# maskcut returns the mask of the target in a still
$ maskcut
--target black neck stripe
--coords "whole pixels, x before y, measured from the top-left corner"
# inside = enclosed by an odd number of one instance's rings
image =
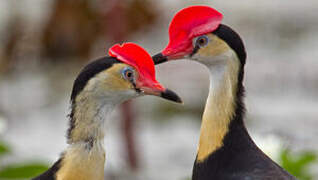
[[[223,24],[220,24],[218,28],[214,31],[212,33],[220,38],[224,41],[234,50],[238,57],[241,62],[242,66],[244,66],[246,58],[246,53],[243,41],[242,40],[238,33],[237,34],[234,30],[227,26]]]

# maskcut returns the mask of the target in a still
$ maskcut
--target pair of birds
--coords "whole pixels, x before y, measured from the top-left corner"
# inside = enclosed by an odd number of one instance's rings
[[[173,19],[169,27],[169,44],[162,52],[152,57],[138,45],[131,43],[126,43],[122,45],[115,45],[109,49],[109,56],[101,58],[89,64],[83,69],[75,80],[71,97],[72,110],[70,116],[70,125],[67,136],[67,141],[69,145],[60,158],[49,170],[33,180],[104,180],[104,172],[105,152],[103,146],[104,133],[103,128],[104,122],[111,110],[118,104],[129,99],[144,95],[155,95],[176,102],[180,103],[181,99],[173,91],[166,89],[156,81],[154,65],[173,60],[185,58],[197,61],[206,66],[210,73],[210,89],[203,116],[197,155],[193,170],[192,180],[282,180],[295,178],[266,156],[255,144],[247,132],[243,121],[245,112],[243,97],[244,93],[243,79],[246,56],[244,45],[239,35],[229,27],[221,23],[223,15],[211,7],[205,6],[191,6],[178,12]]]

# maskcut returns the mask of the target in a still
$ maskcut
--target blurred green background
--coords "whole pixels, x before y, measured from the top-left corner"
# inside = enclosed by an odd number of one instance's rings
[[[0,179],[25,179],[33,177],[48,168],[55,161],[66,146],[65,135],[68,123],[69,98],[73,82],[81,67],[88,62],[106,54],[107,50],[112,44],[125,41],[135,41],[153,54],[161,50],[168,42],[168,25],[175,12],[190,5],[203,4],[210,5],[224,14],[224,23],[230,26],[240,34],[245,42],[248,55],[245,75],[247,115],[246,121],[247,127],[256,143],[271,157],[291,173],[302,180],[318,180],[317,152],[318,148],[318,62],[318,0],[293,1],[273,0],[264,1],[246,0],[239,1],[205,0],[180,1],[176,0],[39,0],[0,0]],[[130,179],[149,179],[153,180],[172,179],[185,179],[190,178],[198,140],[201,116],[208,90],[208,74],[204,67],[194,62],[181,61],[163,64],[156,67],[159,82],[179,93],[185,102],[184,106],[169,103],[157,98],[149,97],[142,97],[116,109],[107,123],[105,145],[107,158],[105,172],[105,179],[113,180]]]

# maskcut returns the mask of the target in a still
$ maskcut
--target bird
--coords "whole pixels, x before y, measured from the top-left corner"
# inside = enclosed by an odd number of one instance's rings
[[[202,118],[199,141],[196,158],[194,163],[192,175],[192,180],[275,180],[296,179],[294,177],[268,157],[265,153],[260,150],[254,142],[248,132],[244,123],[245,110],[244,97],[244,87],[243,83],[244,75],[244,67],[247,56],[243,42],[239,34],[230,27],[222,23],[223,15],[219,12],[211,7],[207,6],[191,6],[183,9],[176,13],[169,26],[169,43],[161,52],[153,56],[153,60],[155,64],[163,63],[171,60],[175,60],[184,58],[196,61],[206,66],[209,70],[210,80],[209,92]]]
[[[103,147],[105,121],[114,107],[119,104],[130,99],[145,95],[154,95],[178,103],[182,102],[181,98],[174,92],[163,87],[155,78],[155,73],[154,64],[150,56],[143,48],[136,44],[128,42],[121,45],[117,44],[111,47],[108,52],[110,56],[101,57],[85,66],[81,71],[74,82],[70,100],[71,104],[71,112],[69,116],[69,127],[67,133],[67,143],[68,145],[66,149],[52,167],[42,174],[32,180],[104,180],[104,174],[105,151]]]

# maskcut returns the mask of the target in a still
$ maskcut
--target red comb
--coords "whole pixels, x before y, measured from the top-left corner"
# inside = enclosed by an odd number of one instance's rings
[[[163,90],[163,87],[159,84],[155,78],[155,70],[153,61],[151,57],[143,48],[136,44],[127,42],[129,43],[123,43],[121,46],[120,44],[116,44],[109,49],[108,51],[109,55],[116,58],[120,61],[129,65],[133,67],[137,70],[139,75],[138,80],[143,83],[152,86],[161,87]]]
[[[169,29],[169,41],[170,41],[168,45],[162,53],[167,56],[170,55],[175,54],[182,50],[188,49],[188,48],[192,47],[192,38],[214,31],[220,24],[222,20],[223,16],[221,13],[210,7],[206,6],[191,6],[181,10],[175,15],[170,24]]]

